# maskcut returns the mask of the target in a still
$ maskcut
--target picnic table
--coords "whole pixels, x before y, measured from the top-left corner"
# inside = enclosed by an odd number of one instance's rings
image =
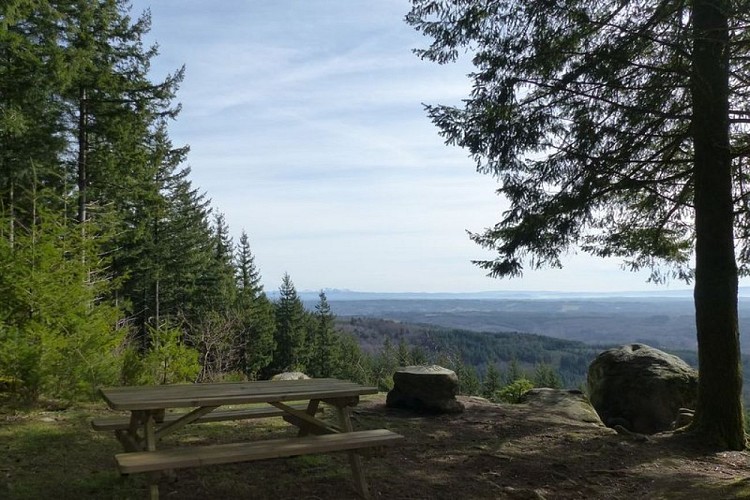
[[[100,393],[111,409],[129,411],[131,416],[92,420],[93,429],[114,432],[125,451],[114,456],[121,474],[153,473],[150,491],[152,500],[158,499],[158,480],[160,472],[180,468],[295,456],[309,453],[348,452],[357,491],[363,498],[370,498],[358,450],[394,444],[404,437],[385,429],[354,431],[349,409],[357,404],[361,395],[377,393],[376,388],[336,379],[307,379],[299,380],[114,387],[100,388]],[[156,449],[160,438],[193,423],[278,416],[298,428],[297,437],[225,444]],[[317,417],[322,402],[336,409],[337,423],[332,424]],[[221,409],[229,405],[242,405],[255,404],[251,407],[238,409]]]

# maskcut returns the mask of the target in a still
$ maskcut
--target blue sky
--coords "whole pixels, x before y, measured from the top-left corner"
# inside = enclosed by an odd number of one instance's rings
[[[492,256],[467,239],[466,230],[478,232],[494,223],[506,206],[494,193],[494,179],[477,173],[464,150],[446,146],[422,109],[422,103],[456,104],[469,93],[468,63],[440,66],[419,60],[410,50],[426,44],[426,40],[402,21],[410,6],[407,0],[221,0],[133,0],[133,14],[151,8],[153,26],[148,42],[159,42],[160,52],[151,69],[156,80],[185,64],[187,74],[178,96],[184,111],[169,129],[175,145],[190,144],[189,162],[194,185],[207,193],[215,209],[224,213],[236,241],[244,228],[267,290],[277,290],[283,274],[288,271],[298,290],[334,288],[379,292],[451,292],[501,290],[608,291],[655,289],[645,282],[645,276],[622,271],[618,262],[571,255],[564,270],[529,271],[519,280],[492,280],[469,261]]]

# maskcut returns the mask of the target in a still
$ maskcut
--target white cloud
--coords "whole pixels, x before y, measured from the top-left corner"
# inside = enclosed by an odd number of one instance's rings
[[[602,290],[644,288],[643,279],[618,270],[617,264],[572,257],[564,271],[529,272],[522,281],[492,281],[469,261],[493,257],[468,239],[465,230],[480,231],[496,222],[504,205],[494,194],[494,179],[477,174],[465,151],[446,147],[425,115],[421,103],[458,104],[470,91],[467,64],[439,66],[419,60],[410,50],[425,43],[421,36],[402,22],[409,3],[402,0],[257,1],[235,0],[134,0],[135,13],[152,4],[153,32],[149,39],[160,42],[161,54],[152,68],[156,78],[185,64],[188,72],[178,99],[183,102],[183,113],[170,131],[175,144],[189,143],[193,182],[207,193],[216,208],[224,213],[236,238],[245,229],[267,288],[276,289],[283,273],[288,271],[299,289],[342,288],[377,291],[463,291],[497,289]]]

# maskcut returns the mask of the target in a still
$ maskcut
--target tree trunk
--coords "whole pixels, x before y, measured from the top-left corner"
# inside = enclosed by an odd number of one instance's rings
[[[699,357],[699,380],[697,408],[692,430],[710,444],[725,449],[739,450],[745,447],[741,393],[742,381],[737,309],[737,270],[734,249],[731,161],[729,141],[728,38],[729,0],[693,0],[693,72],[691,78],[693,113],[692,129],[695,159],[694,169],[695,191],[696,271],[694,295]]]
[[[77,179],[78,193],[78,222],[82,224],[86,222],[87,215],[86,210],[87,168],[87,156],[88,140],[87,129],[88,125],[87,108],[87,97],[85,88],[81,87],[79,91],[79,111],[78,134],[78,157],[77,161],[78,173]]]

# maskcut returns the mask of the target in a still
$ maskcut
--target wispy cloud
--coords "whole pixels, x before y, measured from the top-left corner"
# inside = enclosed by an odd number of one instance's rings
[[[422,109],[422,103],[458,104],[469,94],[468,64],[438,66],[418,60],[410,50],[425,43],[421,36],[402,23],[409,4],[403,0],[252,1],[240,0],[134,0],[135,12],[152,5],[153,31],[150,39],[160,43],[162,55],[154,62],[154,76],[160,77],[185,63],[188,72],[179,96],[185,111],[170,130],[175,144],[189,143],[193,182],[208,193],[215,207],[224,213],[236,237],[245,228],[268,288],[275,288],[283,272],[289,272],[300,289],[332,287],[379,291],[465,291],[497,288],[595,290],[643,288],[643,279],[620,272],[616,264],[573,257],[565,271],[528,273],[522,282],[490,281],[469,260],[491,258],[491,254],[470,242],[464,230],[480,231],[496,222],[506,205],[494,195],[494,179],[477,174],[465,151],[445,146]]]

